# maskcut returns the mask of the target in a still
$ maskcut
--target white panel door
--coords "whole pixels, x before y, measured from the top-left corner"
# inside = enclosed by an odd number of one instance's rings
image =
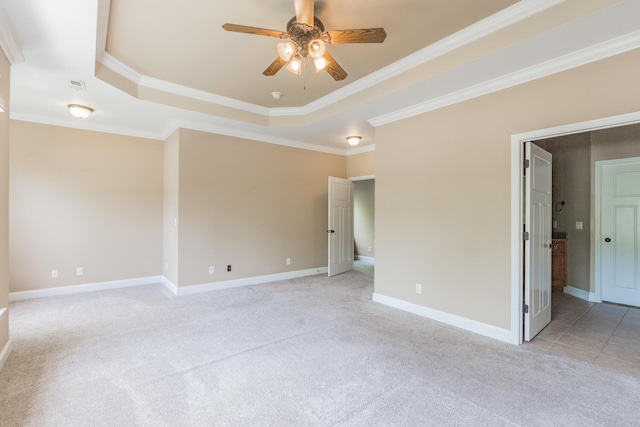
[[[636,306],[640,306],[640,215],[640,161],[632,161],[623,163],[604,164],[602,168],[601,205],[601,234],[600,238],[601,258],[601,275],[602,299],[606,301]]]
[[[354,190],[352,181],[345,179],[329,177],[329,186],[328,195],[329,199],[328,220],[329,224],[328,231],[328,275],[333,276],[353,269],[354,249],[353,224],[353,198]]]
[[[528,232],[528,237],[525,241],[525,284],[524,299],[526,308],[524,315],[524,334],[525,340],[530,341],[551,321],[551,235],[552,155],[529,141],[526,145],[526,158],[529,163],[529,167],[525,169],[526,176],[525,181],[525,232]]]

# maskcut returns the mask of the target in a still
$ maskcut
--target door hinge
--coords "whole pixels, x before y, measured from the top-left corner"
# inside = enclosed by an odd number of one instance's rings
[[[528,159],[524,159],[524,163],[523,165],[524,169],[526,169],[530,167],[530,160]]]
[[[523,234],[523,240],[528,241],[529,239],[529,232],[526,232],[526,230]]]
[[[527,314],[528,312],[529,314],[529,306],[526,304],[524,304],[523,307],[523,313]]]

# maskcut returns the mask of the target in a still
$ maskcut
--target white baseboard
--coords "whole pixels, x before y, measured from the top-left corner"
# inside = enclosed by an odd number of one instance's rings
[[[596,297],[595,293],[586,291],[585,290],[570,286],[566,286],[563,291],[565,293],[572,296],[591,302],[601,302]]]
[[[514,344],[512,331],[462,317],[405,301],[376,293],[372,295],[373,301],[443,323],[508,343]]]
[[[9,292],[9,302],[38,298],[65,295],[106,290],[124,288],[159,283],[163,283],[163,276],[151,276],[149,277],[137,278],[103,282],[75,285],[52,288],[33,290],[29,291]]]
[[[165,285],[165,286],[169,291],[172,295],[177,296],[178,294],[178,287],[167,278],[163,276],[161,278],[161,283]]]
[[[0,352],[0,371],[2,371],[11,352],[12,342],[10,338],[8,341]]]
[[[356,255],[356,259],[359,260],[361,260],[373,262],[375,261],[375,259],[374,257],[370,257],[361,255]]]
[[[178,287],[167,281],[170,285],[165,284],[172,292],[175,287],[175,295],[180,296],[231,288],[253,285],[297,278],[327,273],[328,267],[320,267],[305,270],[301,270],[282,273],[244,278],[232,280],[208,283],[182,287]]]

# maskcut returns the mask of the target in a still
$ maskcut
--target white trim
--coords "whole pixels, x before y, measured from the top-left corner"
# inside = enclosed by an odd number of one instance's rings
[[[594,300],[598,302],[602,302],[603,287],[602,280],[602,264],[601,234],[602,220],[601,216],[602,212],[602,170],[603,166],[617,164],[621,164],[640,161],[640,157],[632,157],[628,158],[623,158],[595,161],[595,183],[594,196],[595,200],[594,225],[594,234],[595,238],[591,241],[595,243],[594,248]]]
[[[151,276],[147,277],[119,280],[84,284],[65,286],[53,288],[14,292],[9,292],[9,301],[11,302],[39,298],[66,295],[107,290],[153,284],[163,283],[163,276]]]
[[[346,153],[347,156],[356,155],[363,153],[376,151],[375,150],[375,144],[372,144],[347,150]]]
[[[522,148],[523,142],[572,134],[627,125],[636,123],[640,123],[640,111],[631,113],[538,130],[512,135],[511,140],[511,280],[511,330],[513,342],[521,344],[523,340],[522,332],[523,328],[522,297],[523,290],[522,273],[523,266],[522,261],[523,254],[522,247],[523,201],[523,190],[522,179],[523,175]]]
[[[256,276],[238,279],[210,283],[181,287],[177,287],[177,296],[190,295],[205,292],[260,284],[303,277],[327,273],[328,267],[320,267],[305,270],[301,270],[260,276]]]
[[[76,129],[127,136],[158,140],[165,140],[162,138],[163,132],[147,131],[111,125],[99,124],[82,120],[72,119],[61,119],[44,116],[37,116],[18,113],[12,111],[10,114],[10,119],[15,120],[62,127]]]
[[[178,287],[167,278],[163,275],[161,278],[161,283],[165,285],[165,287],[173,294],[171,295],[177,296],[178,294]]]
[[[498,340],[503,342],[512,343],[512,335],[510,330],[498,327],[459,316],[437,310],[376,293],[373,293],[372,297],[373,301],[443,323]]]
[[[187,97],[197,94],[196,99],[214,103],[224,101],[223,105],[272,117],[295,116],[302,116],[310,114],[372,87],[387,80],[405,73],[411,69],[457,49],[563,2],[564,0],[532,0],[521,1],[455,33],[387,66],[306,105],[301,107],[285,107],[269,108],[246,102],[233,100],[210,93],[206,95],[195,89],[148,77],[142,76],[144,82],[154,88]],[[98,40],[96,54],[96,59],[110,69],[133,82],[138,83],[140,74],[125,64],[105,53],[106,33],[102,42],[105,21],[108,25],[108,15],[105,19],[104,13],[109,8],[98,6]],[[109,0],[100,0],[105,3]]]
[[[106,52],[106,46],[110,9],[110,0],[98,0],[97,17],[96,51],[97,57],[96,59],[101,62]]]
[[[239,129],[234,129],[200,122],[172,119],[167,126],[161,132],[139,130],[111,125],[101,125],[90,122],[70,119],[58,119],[49,117],[28,115],[12,112],[9,117],[13,120],[23,121],[55,126],[121,135],[164,141],[176,130],[180,128],[246,139],[254,141],[331,154],[346,156],[347,152],[343,149],[328,147],[275,137],[258,133],[254,133]]]
[[[301,149],[345,156],[347,151],[343,149],[329,147],[276,137],[248,131],[240,129],[236,129],[200,122],[179,119],[174,121],[176,128],[166,128],[163,135],[166,135],[165,139],[174,131],[178,128],[188,129],[228,136],[236,137],[261,142]]]
[[[359,181],[370,180],[375,179],[375,175],[366,175],[362,176],[352,177],[347,178],[352,181]]]
[[[8,359],[12,349],[12,343],[11,339],[9,339],[0,352],[0,372],[3,369]]]
[[[24,62],[25,60],[24,56],[13,34],[10,23],[3,10],[0,6],[0,46],[4,52],[10,64],[15,65]]]
[[[593,302],[602,302],[596,298],[596,294],[593,292],[589,292],[582,289],[570,286],[566,286],[562,291],[567,294],[581,299],[586,301]]]
[[[640,31],[636,31],[626,35],[591,46],[548,61],[525,68],[454,92],[386,114],[372,118],[368,120],[372,126],[377,127],[442,108],[525,83],[590,63],[626,52],[640,47]]]
[[[355,258],[357,260],[361,260],[365,261],[374,262],[376,258],[367,256],[360,255],[356,255]]]
[[[155,78],[143,74],[138,85],[171,94],[201,101],[208,103],[227,107],[264,116],[269,116],[269,108],[255,104],[219,95],[209,92]]]
[[[104,51],[103,51],[97,60],[103,65],[119,75],[124,78],[135,84],[140,84],[143,75],[139,73],[134,69],[130,67],[116,58]]]

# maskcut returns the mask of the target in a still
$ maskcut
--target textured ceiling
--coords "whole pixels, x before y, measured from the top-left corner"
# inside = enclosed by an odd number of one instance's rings
[[[275,59],[277,38],[228,32],[220,27],[227,22],[284,31],[289,20],[294,14],[294,0],[261,1],[257,0],[213,1],[207,0],[158,1],[154,0],[111,0],[106,51],[114,57],[142,75],[267,107],[284,107],[303,106],[495,13],[517,1],[513,0],[404,0],[388,1],[352,0],[325,0],[316,3],[316,14],[327,30],[376,27],[384,27],[388,35],[383,44],[329,45],[329,52],[349,74],[346,80],[337,83],[325,72],[316,73],[311,63],[307,63],[303,76],[296,76],[283,69],[274,77],[263,76],[262,71]],[[277,102],[270,95],[274,90],[284,94]]]

